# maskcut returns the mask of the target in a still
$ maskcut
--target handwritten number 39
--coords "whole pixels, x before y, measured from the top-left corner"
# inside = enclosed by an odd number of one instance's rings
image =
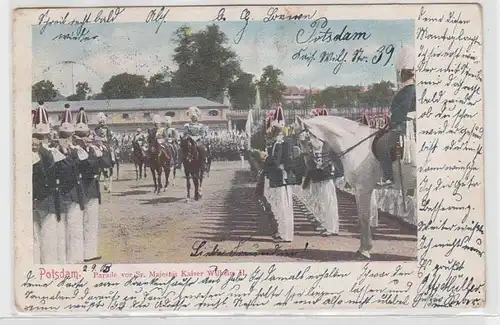
[[[378,48],[376,52],[378,53],[372,58],[372,64],[377,64],[383,59],[381,58],[385,55],[389,55],[388,56],[383,66],[386,66],[390,61],[394,53],[395,49],[395,47],[392,44],[388,45],[384,45]]]

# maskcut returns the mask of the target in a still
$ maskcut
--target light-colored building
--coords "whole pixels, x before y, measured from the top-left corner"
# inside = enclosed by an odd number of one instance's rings
[[[46,108],[52,125],[57,126],[65,109],[64,106],[68,102],[71,106],[71,110],[75,119],[80,107],[84,107],[89,117],[89,123],[91,127],[97,126],[97,114],[101,112],[105,113],[107,117],[107,123],[113,131],[118,132],[133,131],[139,128],[146,128],[151,125],[153,115],[158,114],[163,117],[166,116],[171,116],[173,122],[173,126],[179,128],[190,120],[187,115],[188,108],[192,106],[197,106],[201,112],[201,122],[205,124],[212,130],[226,130],[231,127],[228,115],[229,107],[223,104],[211,101],[201,97],[184,97],[180,98],[149,98],[127,99],[71,101],[46,102],[44,105]],[[33,109],[37,108],[38,104],[35,101],[32,105]]]

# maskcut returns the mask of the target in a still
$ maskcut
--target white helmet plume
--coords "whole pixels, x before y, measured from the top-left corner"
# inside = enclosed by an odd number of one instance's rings
[[[413,47],[408,45],[405,45],[400,48],[397,56],[395,61],[395,65],[397,70],[414,70],[415,66],[416,57],[415,55],[415,51]]]
[[[66,109],[63,116],[62,115],[61,123],[59,129],[60,132],[73,133],[75,130],[69,104],[65,104]]]
[[[198,107],[194,106],[193,106],[188,109],[188,114],[189,118],[196,117],[198,120],[201,116],[201,113]]]

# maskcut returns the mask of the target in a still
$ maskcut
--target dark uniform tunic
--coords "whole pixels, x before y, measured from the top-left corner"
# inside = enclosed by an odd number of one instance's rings
[[[416,90],[414,84],[409,84],[400,89],[394,97],[391,106],[390,130],[379,139],[376,145],[376,151],[380,153],[380,160],[382,168],[384,181],[394,181],[392,161],[392,150],[398,142],[401,135],[406,135],[406,121],[408,112],[416,111]]]
[[[32,178],[33,190],[32,197],[37,203],[42,202],[50,201],[51,211],[54,207],[54,191],[56,187],[55,174],[55,170],[54,159],[52,153],[48,149],[41,147],[39,151],[40,160],[32,166],[33,170]]]
[[[89,147],[88,150],[89,158],[79,164],[79,169],[81,176],[83,188],[84,198],[84,204],[88,203],[90,199],[98,199],[101,203],[101,198],[100,187],[98,178],[100,168],[110,168],[110,162],[105,160],[103,156],[97,157],[94,147]]]

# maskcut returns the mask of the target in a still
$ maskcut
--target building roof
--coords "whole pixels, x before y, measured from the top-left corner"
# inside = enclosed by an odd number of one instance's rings
[[[201,97],[180,97],[176,98],[147,98],[125,99],[96,100],[74,101],[67,101],[45,102],[44,105],[48,112],[64,112],[64,104],[69,103],[73,110],[77,110],[81,107],[84,107],[86,111],[116,111],[139,110],[166,110],[187,109],[192,106],[196,106],[200,108],[227,108],[227,105],[211,101]],[[36,109],[39,105],[35,102],[32,102],[32,108]]]

